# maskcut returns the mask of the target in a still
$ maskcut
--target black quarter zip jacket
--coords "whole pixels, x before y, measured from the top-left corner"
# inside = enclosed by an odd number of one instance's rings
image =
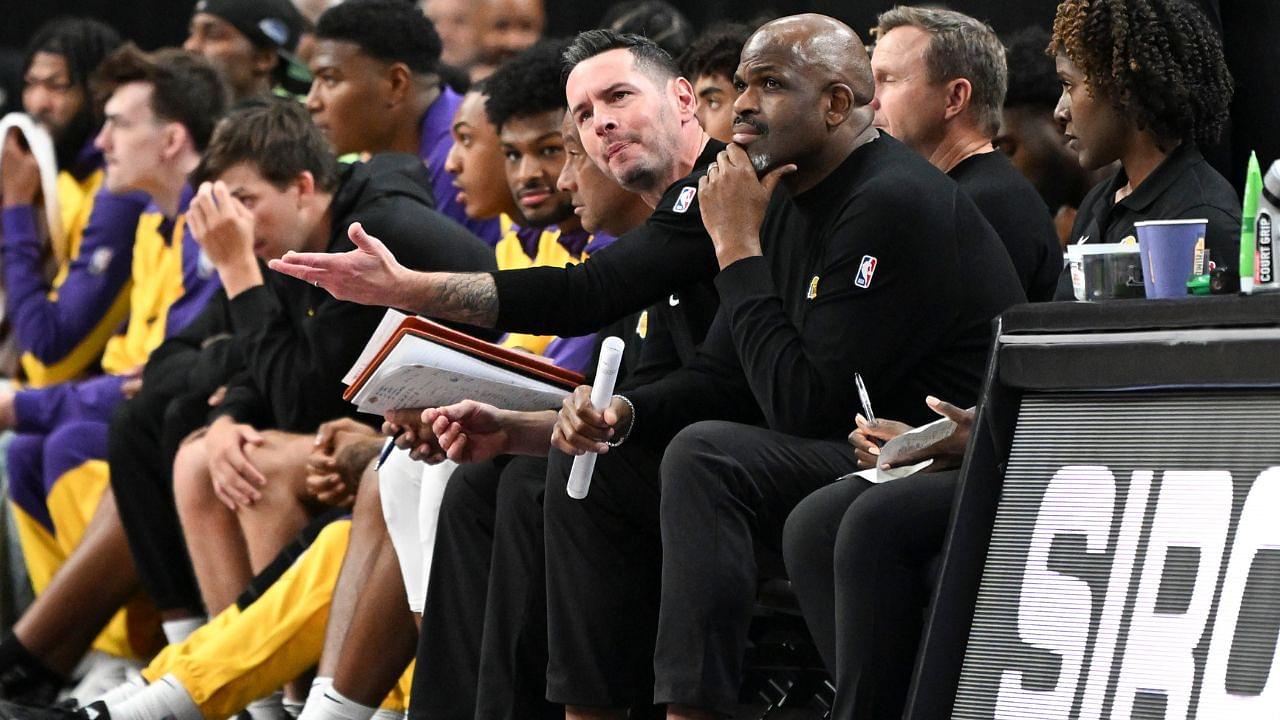
[[[264,271],[264,284],[243,292],[225,304],[229,329],[243,356],[243,367],[229,383],[226,397],[210,418],[228,414],[238,421],[294,432],[309,432],[328,419],[355,414],[355,408],[342,399],[342,378],[385,313],[385,308],[337,300],[322,289],[283,274]],[[378,237],[404,266],[421,271],[488,271],[496,267],[492,250],[456,223],[435,211],[428,177],[418,157],[388,152],[345,168],[329,209],[332,220],[328,252],[338,253],[355,249],[346,232],[351,222],[360,221],[371,235]]]
[[[783,187],[774,195],[761,230],[762,256],[743,259],[724,269],[714,280],[722,301],[697,361],[657,382],[626,392],[637,408],[633,436],[662,441],[694,421],[712,419],[754,422],[761,417],[770,429],[806,437],[843,438],[854,426],[853,416],[860,410],[853,374],[862,373],[878,415],[918,424],[932,419],[923,399],[930,393],[962,405],[975,403],[997,314],[1026,299],[1004,245],[958,185],[893,138],[883,135],[857,149],[816,187],[794,198]]]

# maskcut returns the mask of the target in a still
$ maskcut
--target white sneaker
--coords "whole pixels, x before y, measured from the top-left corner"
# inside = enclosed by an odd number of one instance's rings
[[[74,698],[81,707],[101,697],[109,691],[123,685],[135,685],[143,688],[147,684],[140,671],[145,666],[139,661],[119,657],[94,650],[89,652],[73,672],[72,677],[75,684],[63,694],[62,698]]]

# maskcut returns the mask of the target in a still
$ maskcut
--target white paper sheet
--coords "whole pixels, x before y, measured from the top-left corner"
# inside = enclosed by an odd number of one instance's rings
[[[387,341],[395,332],[401,323],[408,315],[394,309],[388,309],[380,322],[371,335],[366,345],[353,365],[342,380],[343,384],[348,386],[352,384],[368,366]]]
[[[846,475],[839,479],[846,479],[852,477],[858,477],[877,484],[910,476],[919,472],[932,464],[933,459],[928,459],[912,465],[894,468],[887,470],[876,468],[871,468]]]
[[[353,399],[360,411],[377,414],[395,409],[442,406],[469,399],[513,410],[538,410],[558,407],[567,390],[479,360],[466,353],[414,336],[405,336],[389,353]]]

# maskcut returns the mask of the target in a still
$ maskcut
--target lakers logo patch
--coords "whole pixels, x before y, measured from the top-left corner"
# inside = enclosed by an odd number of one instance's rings
[[[109,267],[114,256],[114,250],[109,247],[99,247],[90,255],[89,270],[90,274],[96,276],[103,274]]]

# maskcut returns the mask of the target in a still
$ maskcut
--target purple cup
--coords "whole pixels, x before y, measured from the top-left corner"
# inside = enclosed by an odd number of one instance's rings
[[[1165,220],[1139,221],[1134,224],[1139,244],[1146,296],[1149,299],[1182,299],[1188,297],[1186,284],[1193,271],[1197,244],[1204,239],[1208,219],[1174,219]]]

